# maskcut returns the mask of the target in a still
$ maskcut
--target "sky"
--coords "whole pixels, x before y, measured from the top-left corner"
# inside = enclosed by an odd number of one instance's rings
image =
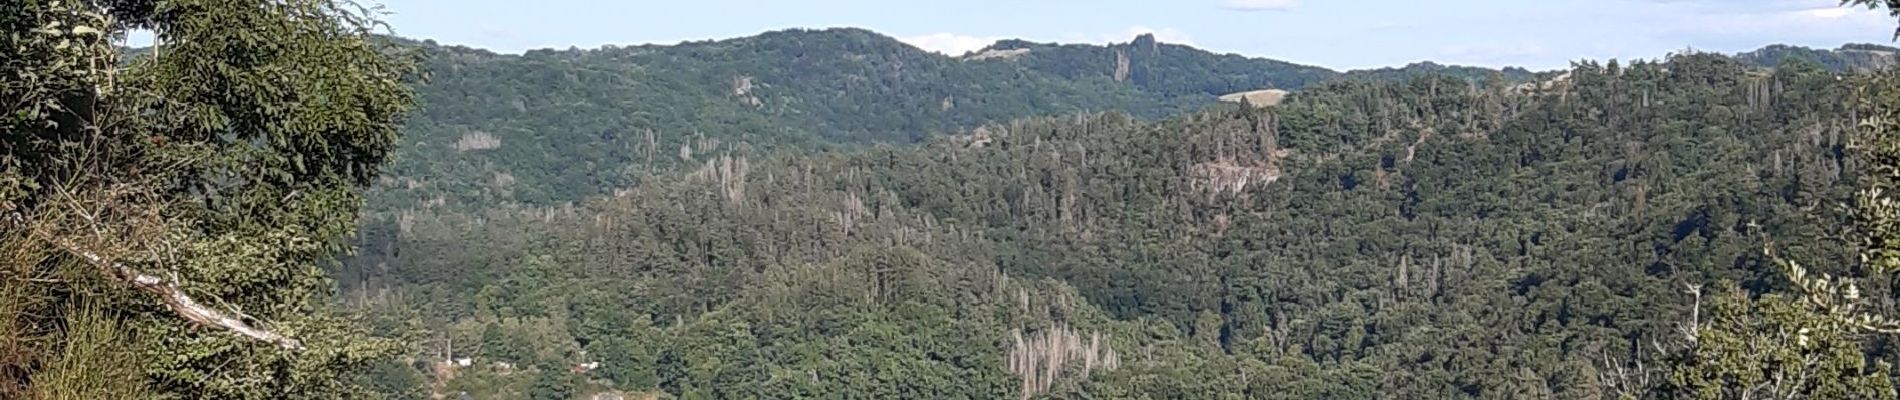
[[[1890,43],[1897,22],[1882,11],[1838,7],[1836,0],[1444,0],[1422,1],[1358,0],[796,0],[368,0],[391,13],[385,17],[399,35],[512,53],[541,48],[595,47],[730,38],[789,28],[859,27],[877,31],[927,50],[959,55],[1002,39],[1017,38],[1040,42],[1093,43],[1127,42],[1140,33],[1154,33],[1159,41],[1340,69],[1398,66],[1420,61],[1493,67],[1565,68],[1572,60],[1654,58],[1688,49],[1734,53],[1776,43],[1831,48],[1847,43]]]

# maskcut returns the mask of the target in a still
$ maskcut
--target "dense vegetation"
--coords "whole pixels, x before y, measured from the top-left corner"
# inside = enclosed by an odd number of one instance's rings
[[[1870,44],[1848,44],[1832,50],[1783,45],[1772,45],[1753,51],[1739,54],[1735,57],[1741,61],[1766,66],[1778,65],[1789,59],[1800,59],[1814,62],[1831,71],[1850,72],[1868,72],[1884,70],[1900,62],[1900,50],[1890,46]]]
[[[215,0],[125,1],[28,0],[0,2],[0,103],[7,107],[0,122],[0,399],[216,398],[220,399],[347,398],[371,395],[358,379],[361,368],[399,354],[398,342],[366,336],[367,328],[330,305],[334,289],[323,268],[349,247],[362,187],[373,181],[412,103],[413,65],[371,33],[372,22],[345,3],[322,0],[232,1]],[[154,30],[163,45],[136,58],[119,58],[125,32]]]
[[[1345,73],[1158,43],[1149,35],[1106,47],[1004,41],[960,58],[927,53],[865,30],[782,31],[734,40],[506,55],[377,37],[365,13],[335,1],[24,1],[0,5],[1,102],[19,105],[0,118],[0,364],[0,398],[571,398],[598,393],[695,398],[1896,398],[1890,335],[1899,332],[1890,281],[1900,262],[1900,76],[1883,72],[1893,49],[1863,44],[1828,51],[1778,46],[1732,57],[1687,52],[1655,61],[1577,63],[1564,72],[1420,65]],[[1216,104],[1216,95],[1266,88],[1295,90],[1275,105]],[[131,29],[156,30],[161,45],[126,53],[117,42]],[[419,52],[431,83],[415,84],[409,51]]]
[[[1762,248],[1825,272],[1847,273],[1855,255],[1843,236],[1859,163],[1846,147],[1856,131],[1855,82],[1803,59],[1767,71],[1720,55],[1694,54],[1656,62],[1579,64],[1544,91],[1438,75],[1389,80],[1341,80],[1308,86],[1274,109],[1223,107],[1150,122],[1115,111],[992,123],[917,144],[793,152],[691,154],[682,173],[644,173],[640,182],[578,204],[487,208],[415,207],[374,215],[366,221],[362,252],[338,272],[354,301],[383,311],[384,319],[430,325],[417,365],[457,356],[477,359],[435,390],[520,395],[599,390],[650,391],[691,398],[857,395],[878,398],[990,398],[1008,396],[1313,398],[1601,397],[1625,391],[1689,395],[1722,382],[1659,370],[1658,365],[1696,366],[1693,353],[1660,353],[1651,343],[1676,342],[1697,301],[1724,299],[1725,332],[1764,328],[1726,294],[1788,293],[1790,280]],[[1650,366],[1641,388],[1610,376],[1641,363]],[[1836,370],[1841,378],[1875,370],[1858,362]],[[600,370],[577,376],[568,367],[598,361]],[[1826,343],[1860,349],[1843,335]]]
[[[420,42],[432,80],[418,89],[423,108],[407,126],[400,151],[380,194],[372,197],[372,209],[404,208],[421,201],[461,208],[502,203],[553,204],[576,201],[635,184],[647,173],[696,165],[710,154],[758,155],[785,148],[820,149],[838,144],[909,143],[991,122],[1083,112],[1117,111],[1150,120],[1197,110],[1223,94],[1269,88],[1292,89],[1345,76],[1394,81],[1429,73],[1455,73],[1477,82],[1498,71],[1420,64],[1404,68],[1345,73],[1271,60],[1216,54],[1143,36],[1118,45],[1056,45],[1003,40],[983,52],[958,58],[927,52],[882,35],[858,29],[776,31],[739,39],[579,50],[537,50],[514,56]],[[1514,69],[1499,75],[1509,83],[1531,79],[1530,72]]]
[[[972,54],[954,57],[923,51],[882,35],[857,29],[775,31],[745,38],[663,45],[532,51],[517,56],[476,49],[420,43],[432,81],[418,88],[422,109],[408,124],[386,182],[371,198],[372,209],[401,209],[421,202],[462,208],[504,203],[547,205],[578,201],[638,183],[645,173],[698,166],[698,154],[760,155],[783,149],[814,149],[862,143],[910,143],[988,123],[1030,117],[1113,111],[1149,121],[1201,109],[1223,94],[1270,88],[1296,90],[1315,83],[1339,80],[1400,81],[1423,75],[1450,75],[1476,83],[1509,84],[1552,78],[1514,67],[1502,70],[1421,63],[1395,68],[1342,72],[1272,60],[1214,53],[1140,36],[1127,43],[1108,45],[1061,45],[1005,40]],[[1770,68],[1791,55],[1837,69],[1877,67],[1874,56],[1851,58],[1849,52],[1774,46],[1739,56],[1741,61]]]

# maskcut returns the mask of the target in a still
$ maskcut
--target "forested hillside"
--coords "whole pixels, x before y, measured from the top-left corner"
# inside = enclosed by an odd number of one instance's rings
[[[578,201],[640,182],[644,174],[700,166],[708,155],[761,155],[780,148],[816,149],[866,143],[909,143],[989,123],[1028,117],[1116,111],[1149,121],[1198,110],[1225,94],[1266,89],[1297,90],[1315,83],[1339,80],[1400,81],[1423,75],[1450,75],[1476,83],[1513,84],[1553,77],[1517,68],[1497,70],[1422,62],[1403,67],[1342,72],[1266,59],[1213,53],[1144,36],[1115,45],[1059,45],[1005,39],[977,52],[956,57],[927,52],[872,31],[843,29],[776,31],[738,39],[591,49],[537,50],[518,55],[410,41],[423,51],[431,80],[417,88],[422,108],[405,128],[399,153],[370,200],[372,210],[402,209],[418,205],[464,207],[503,203],[550,204]],[[1737,57],[1759,67],[1772,67],[1791,57],[1816,61],[1833,70],[1866,69],[1884,65],[1877,45],[1856,45],[1836,51],[1774,46]]]
[[[1275,108],[1224,106],[1152,121],[1113,111],[979,124],[917,145],[881,145],[792,152],[667,152],[687,166],[677,173],[655,172],[571,206],[519,204],[479,209],[415,207],[369,215],[360,252],[337,274],[350,300],[416,337],[412,366],[392,366],[378,379],[387,387],[548,399],[603,389],[699,398],[814,396],[889,398],[1103,397],[1240,398],[1596,398],[1632,387],[1608,378],[1615,369],[1648,365],[1645,390],[1678,394],[1706,389],[1667,371],[1656,343],[1672,342],[1700,296],[1683,289],[1733,282],[1739,294],[1786,291],[1789,281],[1762,251],[1771,242],[1779,255],[1830,273],[1853,263],[1852,247],[1840,236],[1857,168],[1845,148],[1858,119],[1852,82],[1812,62],[1791,60],[1769,71],[1721,55],[1698,54],[1626,65],[1584,62],[1548,85],[1503,86],[1443,75],[1308,84]],[[469,367],[442,367],[444,359],[465,357]]]
[[[1753,51],[1739,54],[1735,57],[1740,61],[1767,67],[1778,65],[1787,59],[1803,59],[1815,62],[1828,70],[1840,72],[1870,72],[1884,70],[1900,62],[1900,49],[1884,45],[1855,43],[1844,45],[1836,49],[1814,49],[1800,46],[1772,45]]]
[[[1433,65],[1344,74],[1323,68],[1209,52],[1181,45],[1160,43],[1146,35],[1119,45],[1058,45],[1004,40],[979,53],[956,57],[927,52],[882,35],[858,29],[776,31],[739,39],[579,50],[534,50],[518,56],[418,42],[432,80],[418,87],[421,109],[406,127],[398,156],[371,201],[372,209],[402,209],[420,204],[459,207],[504,203],[558,204],[610,193],[610,189],[636,184],[648,173],[700,166],[707,158],[726,154],[759,155],[781,148],[817,149],[839,144],[909,143],[983,124],[1027,117],[1114,111],[1149,120],[1201,109],[1227,93],[1266,89],[1294,89],[1347,76],[1392,80],[1447,70]],[[1460,67],[1455,72],[1476,81],[1489,76],[1485,69]],[[1529,79],[1529,71],[1509,70],[1502,77],[1512,82]]]
[[[1827,51],[1777,45],[1732,57],[1691,51],[1643,61],[1579,61],[1561,72],[1432,65],[1343,72],[1159,43],[1150,35],[1105,47],[1005,41],[959,57],[929,53],[864,29],[789,30],[730,40],[503,55],[388,36],[377,8],[340,0],[25,0],[0,2],[0,208],[0,399],[244,399],[1205,398],[1895,399],[1896,281],[1900,268],[1900,85],[1892,47],[1858,44]],[[1847,0],[1838,5],[1894,10],[1900,0]],[[152,46],[128,51],[134,34],[149,34]]]

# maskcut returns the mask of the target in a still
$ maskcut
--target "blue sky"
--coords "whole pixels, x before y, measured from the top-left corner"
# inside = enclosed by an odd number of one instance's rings
[[[1524,66],[1539,69],[1561,68],[1576,59],[1651,58],[1687,48],[1736,53],[1776,42],[1830,48],[1852,42],[1888,43],[1896,22],[1882,12],[1837,7],[1834,0],[1448,0],[1426,1],[1332,0],[918,0],[705,0],[681,1],[549,0],[381,0],[398,35],[509,52],[540,48],[590,47],[738,37],[776,29],[850,26],[872,29],[929,50],[958,54],[1007,37],[1046,42],[1087,43],[1126,42],[1139,33],[1154,32],[1160,41],[1342,69],[1403,65],[1417,61],[1489,66]]]

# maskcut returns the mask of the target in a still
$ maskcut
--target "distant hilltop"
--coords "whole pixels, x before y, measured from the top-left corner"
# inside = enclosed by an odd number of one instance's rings
[[[1803,59],[1814,62],[1828,70],[1838,72],[1866,72],[1885,69],[1894,65],[1900,60],[1900,48],[1871,44],[1846,44],[1833,50],[1776,44],[1752,51],[1735,54],[1734,59],[1757,66],[1771,68],[1793,59]]]
[[[1505,87],[1556,80],[1564,71],[1535,71],[1512,67],[1499,69],[1420,62],[1398,67],[1344,71],[1266,58],[1214,52],[1141,35],[1119,44],[1059,44],[1010,39],[956,57],[923,50],[887,35],[856,28],[778,30],[745,37],[671,44],[535,50],[514,54],[395,38],[420,50],[433,79],[418,88],[423,107],[406,127],[396,162],[388,167],[385,188],[428,194],[424,205],[503,201],[544,204],[578,200],[632,184],[642,172],[687,168],[702,169],[722,156],[772,148],[913,142],[1018,118],[1115,111],[1150,121],[1226,102],[1266,108],[1313,86],[1340,81],[1402,81],[1432,74]],[[1894,63],[1895,48],[1855,43],[1832,51],[1777,45],[1732,57],[1750,66],[1773,67],[1797,58],[1837,71],[1876,69]],[[410,195],[371,198],[414,203]],[[612,173],[578,173],[566,166]]]

